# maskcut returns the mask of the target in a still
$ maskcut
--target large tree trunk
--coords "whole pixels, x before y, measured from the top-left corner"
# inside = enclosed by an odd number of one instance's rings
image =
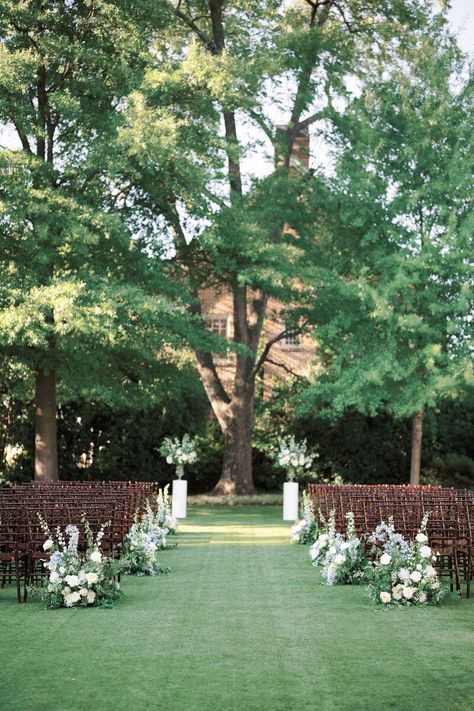
[[[415,413],[412,419],[412,440],[411,457],[410,480],[410,485],[419,485],[420,481],[421,456],[422,442],[423,412],[422,410],[416,413]]]
[[[56,413],[56,375],[53,370],[47,371],[40,369],[36,372],[35,395],[35,481],[58,481],[57,440]]]
[[[255,492],[252,471],[252,434],[254,423],[254,395],[253,390],[240,397],[235,397],[230,406],[227,421],[223,428],[224,440],[223,465],[221,476],[212,493],[220,495],[248,495]]]

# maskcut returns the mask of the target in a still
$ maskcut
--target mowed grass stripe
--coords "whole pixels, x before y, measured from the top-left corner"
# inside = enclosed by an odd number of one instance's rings
[[[442,607],[379,611],[372,606],[363,587],[325,587],[309,562],[306,548],[288,544],[288,526],[281,521],[281,510],[265,507],[220,508],[190,509],[176,548],[161,553],[161,564],[171,566],[171,575],[154,578],[124,578],[125,597],[112,609],[44,611],[39,603],[16,605],[14,587],[0,591],[1,668],[0,675],[0,707],[6,711],[53,711],[153,709],[172,711],[300,711],[306,709],[337,711],[393,709],[404,711],[467,709],[473,708],[474,601],[450,602]]]

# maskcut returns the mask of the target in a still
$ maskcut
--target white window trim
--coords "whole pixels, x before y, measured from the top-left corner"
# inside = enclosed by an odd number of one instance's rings
[[[206,314],[202,316],[204,322],[211,320],[215,320],[226,321],[226,333],[225,337],[230,339],[230,334],[231,328],[230,330],[231,323],[230,325],[231,318],[229,315],[221,314]],[[209,332],[213,333],[212,331]]]

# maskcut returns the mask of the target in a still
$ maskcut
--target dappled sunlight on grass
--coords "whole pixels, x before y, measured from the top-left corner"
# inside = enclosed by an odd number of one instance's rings
[[[254,526],[250,529],[245,525],[214,525],[211,527],[205,525],[189,523],[181,526],[181,545],[234,545],[251,544],[255,546],[280,544],[289,540],[288,530],[287,526],[279,525]]]

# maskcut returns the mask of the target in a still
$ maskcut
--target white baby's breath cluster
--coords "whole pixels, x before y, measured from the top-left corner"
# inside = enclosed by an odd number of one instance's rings
[[[196,438],[192,438],[189,434],[185,434],[182,439],[165,437],[160,448],[160,452],[166,459],[166,463],[175,465],[178,478],[180,479],[184,473],[184,466],[195,463],[198,460],[196,448]]]
[[[306,439],[300,442],[296,441],[294,436],[280,438],[278,442],[278,451],[276,456],[276,460],[279,466],[286,469],[289,481],[291,481],[302,472],[311,468],[313,461],[318,455],[309,451]]]
[[[177,533],[177,520],[172,516],[168,491],[169,485],[163,490],[160,489],[157,498],[153,505],[147,500],[144,514],[140,517],[136,513],[134,522],[126,538],[125,549],[126,568],[129,573],[139,575],[149,575],[153,576],[163,571],[157,558],[157,551],[166,547],[167,543],[167,536],[171,533]]]
[[[428,515],[426,515],[414,540],[405,546],[392,546],[389,552],[386,547],[379,547],[379,552],[373,567],[369,589],[371,597],[375,603],[386,605],[436,604],[442,600],[446,593],[439,580],[438,574],[433,564],[436,562],[436,556],[429,545],[426,529]],[[387,538],[400,535],[394,533],[393,523],[389,522]]]
[[[49,572],[49,578],[46,586],[40,593],[47,606],[51,608],[103,605],[108,605],[120,595],[119,586],[114,579],[120,568],[120,563],[103,555],[101,548],[104,530],[109,523],[102,525],[95,538],[86,519],[82,518],[87,544],[85,553],[79,551],[79,528],[72,524],[68,525],[63,533],[59,526],[52,532],[44,518],[39,514],[40,523],[46,537],[43,549],[50,559],[44,562],[44,566]]]

